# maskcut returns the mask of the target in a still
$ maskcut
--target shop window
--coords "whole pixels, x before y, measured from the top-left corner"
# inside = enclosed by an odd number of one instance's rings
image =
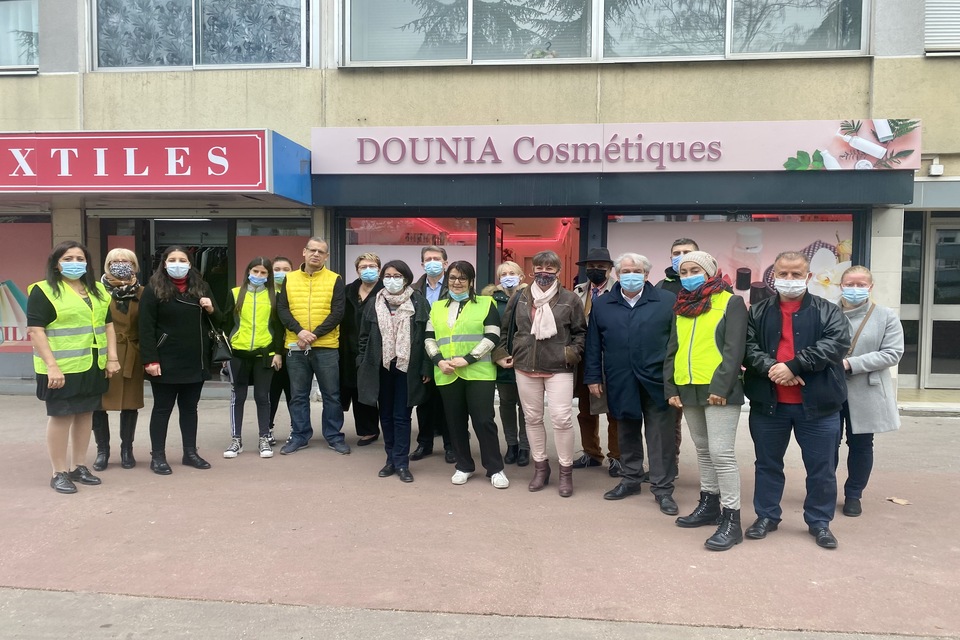
[[[908,213],[904,215],[903,234],[903,244],[901,278],[901,305],[920,305],[921,289],[921,279],[923,259],[922,250],[923,215],[916,213]]]
[[[306,62],[306,48],[308,17],[306,0],[260,0],[253,2],[242,0],[97,0],[95,4],[97,67],[102,68],[264,65],[304,66]]]
[[[426,60],[472,62],[526,60],[577,60],[739,56],[744,55],[794,55],[806,53],[863,53],[863,0],[692,0],[684,3],[671,0],[606,0],[596,3],[585,0],[449,0],[347,0],[349,28],[348,63],[393,62]]]
[[[309,218],[293,219],[273,219],[265,217],[253,219],[241,219],[237,221],[236,253],[235,258],[235,272],[242,275],[245,271],[246,265],[255,257],[266,257],[270,259],[280,256],[289,259],[295,268],[302,263],[302,253],[311,233],[311,222]]]
[[[918,375],[919,333],[920,320],[900,320],[904,333],[905,350],[903,356],[898,365],[898,373],[902,375]]]
[[[38,42],[39,36],[38,0],[0,0],[0,72],[30,70],[38,66],[39,60]]]
[[[0,219],[0,254],[5,258],[0,264],[0,351],[29,351],[29,343],[27,335],[26,304],[28,286],[45,278],[46,264],[52,242],[52,227],[48,216],[32,216],[2,215]]]

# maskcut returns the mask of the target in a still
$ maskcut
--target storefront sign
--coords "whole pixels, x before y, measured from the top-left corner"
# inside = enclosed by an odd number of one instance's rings
[[[180,132],[95,132],[0,134],[0,192],[44,193],[49,192],[218,192],[222,191],[269,192],[269,143],[271,132],[263,130],[244,131]]]
[[[316,128],[312,132],[313,174],[409,174],[612,173],[672,171],[693,172],[740,171],[918,169],[920,161],[920,122],[916,120],[865,120],[750,122],[424,127]]]

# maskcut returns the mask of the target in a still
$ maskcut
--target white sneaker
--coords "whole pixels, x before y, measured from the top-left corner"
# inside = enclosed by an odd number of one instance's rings
[[[243,452],[243,447],[241,438],[233,438],[231,444],[228,449],[224,451],[223,456],[225,458],[236,458],[239,454]]]
[[[272,458],[274,454],[273,450],[271,446],[270,437],[269,436],[265,437],[259,437],[259,454],[261,458]]]
[[[472,472],[466,472],[458,470],[453,474],[451,480],[452,484],[457,485],[464,485],[467,481],[473,474]]]
[[[495,488],[500,489],[505,489],[509,487],[509,481],[503,471],[496,473],[491,477],[491,483]]]

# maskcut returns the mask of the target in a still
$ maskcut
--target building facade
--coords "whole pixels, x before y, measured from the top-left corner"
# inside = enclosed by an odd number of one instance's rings
[[[477,265],[482,279],[491,279],[496,262],[511,258],[524,267],[536,250],[555,249],[564,259],[568,286],[585,247],[605,243],[613,253],[630,250],[646,252],[658,274],[668,263],[669,239],[689,236],[726,262],[725,270],[746,295],[766,281],[770,252],[796,248],[816,257],[818,280],[826,292],[846,260],[867,264],[877,275],[876,299],[900,310],[909,343],[899,376],[900,386],[960,389],[960,347],[952,337],[960,322],[960,214],[960,6],[944,0],[703,1],[625,0],[506,2],[404,0],[0,0],[0,130],[11,138],[0,149],[0,234],[0,314],[5,341],[0,347],[0,375],[30,375],[29,348],[18,332],[17,293],[40,276],[49,245],[67,238],[85,241],[98,259],[112,246],[132,246],[144,260],[173,243],[189,245],[208,260],[206,276],[224,291],[253,254],[294,254],[310,234],[331,238],[332,266],[353,279],[352,257],[365,248],[418,264],[420,246],[437,243]],[[398,172],[372,162],[371,142],[343,173],[323,170],[325,160],[352,157],[364,130],[377,128],[387,139],[440,138],[445,127],[471,138],[470,127],[503,132],[520,125],[543,137],[546,128],[627,124],[633,136],[663,124],[745,125],[727,138],[761,155],[781,144],[789,123],[832,122],[843,135],[883,146],[884,151],[837,137],[792,149],[778,166],[719,169],[706,161],[695,169],[624,172],[596,167],[570,172],[557,161],[558,146],[521,143],[516,153],[530,165],[497,173],[471,162],[451,173],[415,167]],[[251,131],[291,143],[263,164],[264,174],[289,176],[289,189],[235,184],[136,181],[147,155],[127,157],[134,145],[108,142],[120,133],[157,139],[154,175],[220,172],[201,148],[183,152],[177,134],[221,135]],[[24,136],[46,139],[68,131],[91,137],[85,156],[66,144],[42,147],[48,174],[87,172],[86,182],[22,185],[33,167]],[[113,167],[128,180],[118,186],[96,175]],[[397,161],[400,147],[392,141],[378,153]],[[483,160],[483,147],[460,155]]]

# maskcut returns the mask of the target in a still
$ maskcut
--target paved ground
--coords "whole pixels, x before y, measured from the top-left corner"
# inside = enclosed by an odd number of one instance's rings
[[[615,483],[602,468],[576,472],[574,497],[557,497],[555,483],[538,495],[525,490],[532,468],[506,470],[514,485],[498,492],[480,475],[458,488],[448,482],[453,468],[436,455],[411,465],[417,481],[411,485],[375,476],[384,459],[380,445],[355,449],[351,456],[338,456],[318,441],[294,455],[262,460],[249,451],[232,461],[219,457],[228,440],[227,400],[216,398],[202,400],[200,450],[214,465],[208,472],[180,466],[176,426],[167,451],[175,472],[165,478],[148,472],[146,428],[137,441],[138,468],[124,471],[114,463],[101,474],[105,484],[65,497],[49,489],[42,404],[28,396],[0,396],[5,445],[0,452],[5,487],[0,497],[0,638],[94,637],[311,638],[397,637],[402,638],[546,637],[679,638],[843,638],[845,633],[960,637],[960,511],[951,504],[960,490],[960,419],[938,417],[906,418],[902,431],[878,436],[876,472],[864,500],[864,516],[853,520],[839,515],[833,527],[841,546],[833,552],[817,548],[802,523],[803,476],[795,446],[791,448],[782,528],[764,541],[748,541],[726,553],[710,553],[702,547],[707,530],[681,530],[659,512],[648,492],[616,503],[600,499]],[[676,496],[683,512],[695,505],[698,489],[692,446],[684,445]],[[744,415],[739,440],[747,522],[752,519],[752,454]],[[902,497],[913,503],[902,507],[886,499]]]

